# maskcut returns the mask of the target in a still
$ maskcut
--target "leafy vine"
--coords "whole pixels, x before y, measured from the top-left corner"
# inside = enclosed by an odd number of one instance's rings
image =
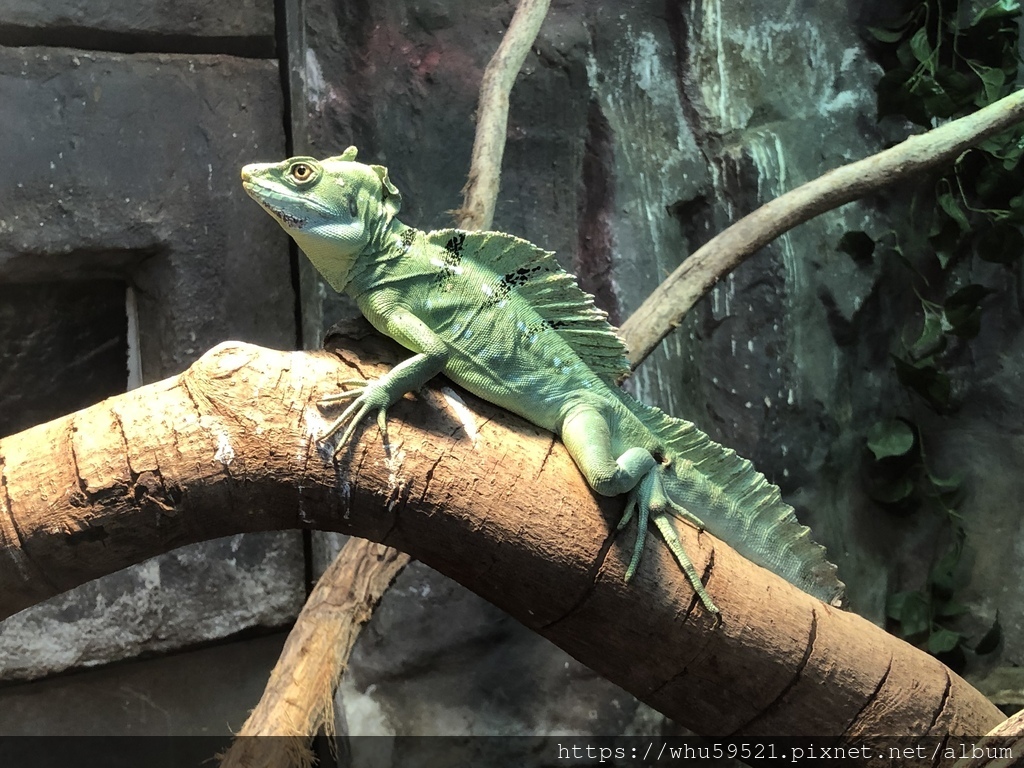
[[[955,666],[963,666],[965,647],[979,654],[992,652],[1001,640],[998,619],[973,649],[952,624],[967,609],[954,599],[965,538],[960,516],[963,476],[943,477],[935,471],[926,450],[928,436],[911,414],[919,406],[942,415],[956,410],[966,388],[951,371],[965,357],[969,342],[979,334],[987,299],[996,289],[970,279],[977,261],[993,262],[1016,274],[1024,248],[1024,162],[1024,129],[1014,128],[961,155],[950,170],[919,187],[911,208],[913,221],[928,233],[921,244],[889,233],[876,241],[863,232],[847,232],[837,246],[859,262],[880,257],[896,259],[906,270],[917,308],[892,346],[891,357],[896,378],[908,395],[908,408],[872,425],[866,436],[865,473],[867,492],[878,505],[903,515],[923,507],[939,513],[945,522],[944,542],[921,588],[890,594],[886,613],[895,632]],[[867,30],[885,73],[876,86],[878,118],[897,117],[928,128],[943,120],[963,116],[1013,92],[1018,74],[1020,0],[1000,0],[972,13],[969,2],[958,0],[918,0],[904,5],[902,14]]]

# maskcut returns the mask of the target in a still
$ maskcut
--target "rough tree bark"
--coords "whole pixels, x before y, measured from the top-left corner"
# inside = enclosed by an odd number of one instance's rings
[[[1003,719],[997,708],[936,660],[852,614],[830,608],[741,557],[712,537],[684,526],[681,535],[724,615],[720,628],[701,610],[688,583],[662,546],[651,546],[634,581],[623,583],[634,534],[614,534],[622,501],[594,498],[557,439],[497,408],[449,388],[432,389],[393,408],[390,458],[372,426],[336,461],[318,452],[315,438],[325,422],[314,402],[353,374],[372,376],[404,354],[364,327],[335,352],[276,352],[242,344],[221,344],[183,374],[0,440],[0,617],[64,590],[183,544],[246,531],[303,527],[348,533],[399,548],[469,587],[667,716],[704,735],[736,737],[785,734],[832,734],[843,743],[870,743],[884,734],[944,737],[986,733]]]

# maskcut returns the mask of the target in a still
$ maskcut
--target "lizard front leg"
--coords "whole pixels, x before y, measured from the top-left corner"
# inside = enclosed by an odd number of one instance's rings
[[[333,450],[335,456],[344,448],[363,419],[372,411],[377,410],[377,424],[387,444],[386,420],[388,408],[409,392],[417,390],[445,368],[449,355],[447,344],[415,315],[404,307],[382,298],[367,300],[361,309],[374,326],[416,354],[377,379],[372,380],[354,379],[346,380],[343,385],[355,385],[355,388],[327,396],[319,401],[319,405],[324,406],[351,399],[351,403],[332,423],[320,437],[319,442],[324,443],[335,434],[344,429]]]

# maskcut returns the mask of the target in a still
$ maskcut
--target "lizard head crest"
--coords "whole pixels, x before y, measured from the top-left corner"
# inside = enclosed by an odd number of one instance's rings
[[[386,167],[356,162],[357,149],[350,146],[340,155],[320,160],[305,156],[292,157],[279,163],[251,164],[242,169],[242,186],[296,241],[334,290],[343,291],[348,283],[352,265],[362,252],[380,241],[401,207],[401,193],[390,180]]]

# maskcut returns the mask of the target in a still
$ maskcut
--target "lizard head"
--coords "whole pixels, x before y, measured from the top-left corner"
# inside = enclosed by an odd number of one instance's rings
[[[388,178],[388,170],[382,166],[355,162],[356,147],[349,147],[341,155],[319,161],[310,157],[294,157],[281,162],[246,165],[241,172],[243,187],[296,241],[331,286],[340,293],[347,285],[352,265],[361,252],[382,235],[401,207],[401,194]]]

